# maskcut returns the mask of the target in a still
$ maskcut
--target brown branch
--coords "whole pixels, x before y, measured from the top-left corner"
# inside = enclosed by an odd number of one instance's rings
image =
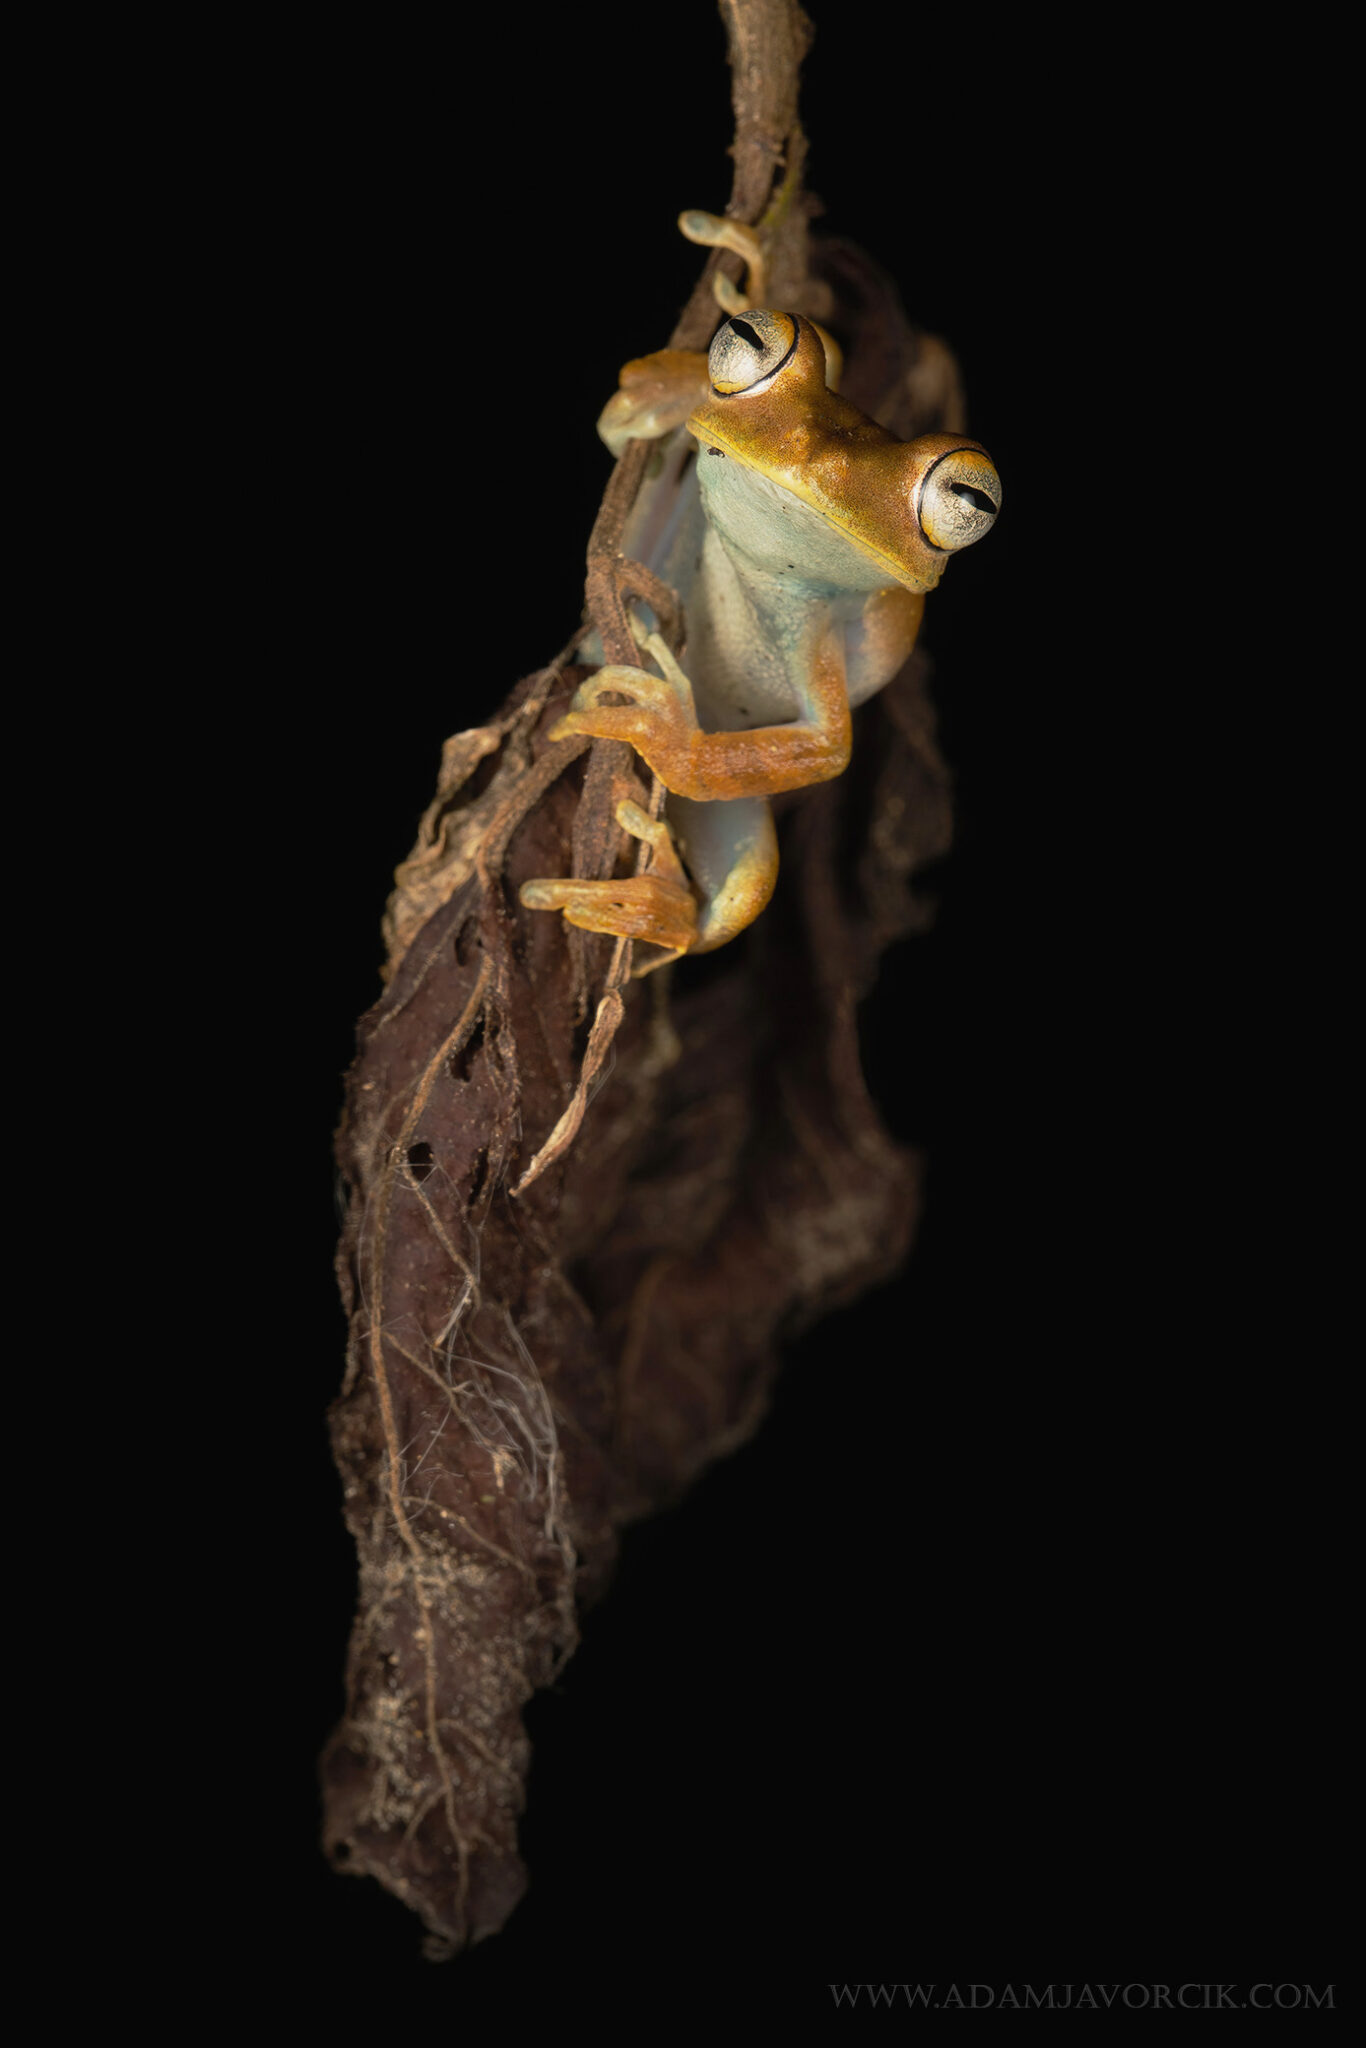
[[[805,149],[797,112],[800,65],[810,41],[810,24],[795,0],[720,0],[727,29],[735,129],[733,185],[726,215],[753,227],[772,212],[774,238],[782,240],[792,268],[791,244],[802,217],[794,205]],[[662,586],[641,564],[627,562],[620,549],[626,521],[643,482],[652,451],[647,441],[632,441],[619,458],[607,486],[587,549],[586,610],[599,634],[607,663],[631,666],[638,658],[625,603],[630,596],[655,596]],[[574,847],[574,875],[605,879],[614,867],[624,838],[615,819],[616,802],[632,769],[633,752],[624,742],[597,740],[594,745]],[[517,1189],[520,1194],[572,1141],[582,1121],[588,1095],[606,1058],[624,1011],[617,996],[631,970],[632,946],[624,940],[613,947],[591,1034],[573,1101]],[[718,320],[712,281],[718,266],[739,260],[713,250],[668,343],[676,349],[705,349]],[[578,936],[572,941],[578,977],[582,978],[587,947]],[[651,793],[650,814],[658,815],[662,795],[656,781]],[[650,851],[642,843],[636,854],[637,872],[646,866]],[[664,616],[677,625],[676,599]]]

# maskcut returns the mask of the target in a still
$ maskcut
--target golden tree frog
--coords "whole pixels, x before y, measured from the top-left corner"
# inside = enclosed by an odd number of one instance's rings
[[[769,797],[838,776],[850,760],[851,710],[894,677],[912,650],[925,602],[952,554],[982,538],[995,522],[1003,496],[997,471],[980,443],[957,434],[931,434],[903,443],[832,389],[838,358],[827,336],[803,316],[759,307],[730,313],[706,356],[671,349],[626,365],[599,429],[617,452],[633,436],[661,439],[659,474],[638,500],[622,544],[678,591],[686,617],[686,672],[657,631],[633,620],[637,639],[654,668],[603,665],[579,687],[550,738],[579,734],[628,741],[668,790],[664,819],[652,820],[632,801],[617,806],[618,823],[654,846],[649,871],[621,880],[540,879],[523,884],[521,900],[589,930],[650,941],[672,957],[724,945],[761,913],[775,886],[779,860]]]

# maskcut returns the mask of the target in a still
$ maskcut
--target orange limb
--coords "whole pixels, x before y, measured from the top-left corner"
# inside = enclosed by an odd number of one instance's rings
[[[680,426],[709,393],[709,382],[706,353],[692,351],[664,350],[626,363],[620,371],[620,387],[601,412],[597,425],[598,434],[617,457],[632,438],[657,439]]]
[[[697,724],[689,684],[670,657],[666,667],[651,635],[650,652],[666,671],[664,681],[641,670],[619,667],[601,670],[575,693],[574,709],[559,720],[550,735],[553,740],[580,733],[629,742],[672,793],[700,803],[770,795],[828,780],[842,773],[850,758],[852,726],[841,654],[831,633],[815,651],[807,687],[807,719],[739,732],[702,732]],[[597,704],[597,695],[610,689],[637,700],[622,707]]]
[[[694,945],[698,930],[698,905],[673,847],[672,836],[663,821],[652,819],[635,804],[626,800],[616,805],[616,818],[621,827],[652,846],[653,860],[650,869],[639,875],[609,880],[535,879],[522,884],[519,900],[530,909],[562,910],[567,923],[598,933],[644,941],[664,949],[668,957],[676,957]],[[661,959],[636,966],[637,975],[666,963]]]

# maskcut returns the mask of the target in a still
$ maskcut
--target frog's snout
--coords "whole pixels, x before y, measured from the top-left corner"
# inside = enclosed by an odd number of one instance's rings
[[[1002,485],[994,465],[982,449],[966,447],[948,450],[930,467],[921,484],[917,508],[920,529],[931,546],[945,552],[957,552],[983,538],[995,523],[1002,501]]]

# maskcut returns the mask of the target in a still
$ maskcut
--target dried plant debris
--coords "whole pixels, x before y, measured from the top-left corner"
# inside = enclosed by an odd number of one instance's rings
[[[326,1845],[337,1867],[377,1877],[420,1915],[438,1957],[499,1929],[525,1888],[516,1835],[529,1757],[521,1710],[575,1647],[578,1610],[605,1587],[621,1525],[668,1500],[753,1430],[768,1397],[781,1338],[895,1269],[906,1253],[918,1208],[915,1159],[884,1132],[860,1075],[854,1018],[889,941],[926,921],[913,877],[950,839],[948,788],[919,654],[856,718],[854,762],[844,777],[779,804],[783,870],[775,901],[746,937],[708,962],[628,980],[629,949],[519,908],[518,885],[547,873],[612,873],[635,849],[612,818],[621,794],[656,802],[627,747],[545,739],[585,671],[562,659],[518,684],[498,719],[446,742],[438,786],[387,912],[385,992],[361,1023],[338,1150],[350,1198],[338,1266],[350,1324],[349,1359],[331,1430],[360,1563],[360,1603],[349,1650],[347,1712],[323,1759]],[[948,353],[911,329],[879,273],[847,248],[806,243],[804,214],[793,208],[801,268],[789,301],[839,322],[849,396],[904,435],[956,423],[961,400]],[[613,550],[640,458],[629,448],[613,477],[590,557],[590,602],[611,659],[634,573]],[[674,342],[712,320],[704,297],[689,307]],[[761,189],[738,217],[758,219],[774,174],[770,148]],[[738,152],[737,188],[755,155]]]

